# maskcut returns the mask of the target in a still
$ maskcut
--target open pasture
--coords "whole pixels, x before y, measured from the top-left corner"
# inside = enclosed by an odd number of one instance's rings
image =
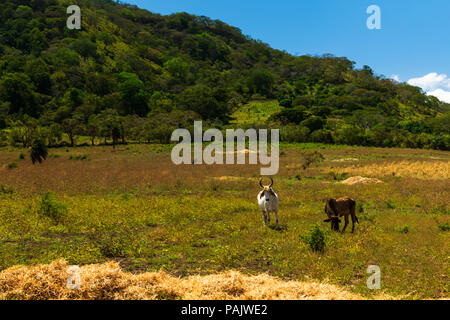
[[[280,170],[273,187],[280,199],[280,230],[264,227],[256,199],[259,188],[259,166],[241,165],[173,165],[170,160],[170,145],[129,145],[112,148],[107,146],[51,149],[49,158],[40,165],[33,166],[25,149],[3,148],[0,152],[0,270],[19,264],[32,265],[51,262],[64,257],[69,264],[83,265],[114,260],[124,269],[136,273],[164,270],[174,276],[204,275],[233,269],[249,275],[265,273],[287,280],[324,281],[369,298],[381,293],[366,287],[368,265],[378,265],[381,269],[381,289],[383,293],[404,298],[448,298],[449,287],[450,217],[450,152],[424,150],[367,148],[305,144],[281,145]],[[347,195],[356,200],[359,221],[354,234],[330,232],[330,225],[325,223],[324,203],[327,198]],[[303,239],[317,223],[325,232],[327,244],[323,253],[313,252]],[[324,156],[324,161],[305,170],[301,166],[303,153],[318,149]],[[380,179],[384,183],[347,185],[339,182],[355,175]]]

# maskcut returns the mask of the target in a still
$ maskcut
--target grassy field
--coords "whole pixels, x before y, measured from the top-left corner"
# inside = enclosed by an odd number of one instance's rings
[[[119,146],[114,150],[108,146],[50,149],[50,158],[40,165],[32,165],[26,150],[7,148],[0,149],[0,271],[17,264],[33,265],[65,258],[69,263],[82,265],[115,260],[124,269],[136,273],[164,270],[174,276],[203,275],[234,269],[248,275],[269,274],[286,280],[325,281],[369,298],[378,295],[379,291],[366,289],[367,266],[373,264],[380,266],[382,291],[387,294],[407,298],[449,298],[450,206],[450,152],[424,150],[363,148],[307,144],[281,145],[280,173],[275,177],[274,188],[280,198],[280,230],[263,227],[262,218],[256,203],[259,173],[259,166],[230,165],[216,166],[196,165],[174,166],[170,160],[170,146],[156,145],[137,145]],[[332,233],[328,224],[322,222],[325,217],[324,202],[327,197],[350,196],[357,200],[359,222],[353,235],[350,226],[345,234]],[[326,247],[322,253],[312,251],[304,238],[316,224],[326,233]],[[306,170],[301,169],[302,153],[319,150],[326,157],[323,162]],[[381,179],[384,183],[346,185],[340,180],[357,175]]]
[[[267,120],[270,116],[281,109],[277,100],[269,100],[267,101],[252,101],[240,108],[230,116],[235,120],[231,123],[238,124],[247,124],[262,123]]]

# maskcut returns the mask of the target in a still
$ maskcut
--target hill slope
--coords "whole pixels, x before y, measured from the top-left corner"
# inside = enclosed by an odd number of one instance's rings
[[[239,29],[218,21],[185,13],[163,16],[109,0],[80,0],[68,2],[57,0],[13,0],[0,3],[0,129],[9,128],[0,135],[0,141],[28,146],[36,135],[46,137],[50,144],[59,144],[64,132],[74,141],[75,135],[108,138],[167,142],[173,128],[191,126],[193,118],[202,118],[219,127],[229,123],[232,114],[252,99],[277,99],[283,109],[258,125],[283,127],[282,137],[286,141],[307,141],[385,146],[449,148],[450,106],[433,97],[427,96],[418,88],[377,76],[367,65],[361,70],[354,69],[354,63],[346,58],[327,55],[321,57],[303,56],[295,57],[242,34]],[[72,4],[81,6],[82,30],[68,30],[66,8]]]

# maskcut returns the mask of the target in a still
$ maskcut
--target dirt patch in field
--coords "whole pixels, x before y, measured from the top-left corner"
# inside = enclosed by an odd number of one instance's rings
[[[335,159],[330,161],[335,162],[340,162],[355,161],[359,161],[359,159],[357,158],[343,158],[341,159]]]
[[[340,183],[348,185],[362,184],[373,183],[379,184],[377,183],[382,183],[384,182],[380,180],[375,178],[370,178],[358,176],[353,176],[355,177],[351,177],[345,180],[340,182]]]
[[[145,273],[137,275],[122,271],[117,262],[112,262],[82,266],[79,270],[79,289],[69,289],[68,280],[73,273],[68,269],[69,265],[63,260],[57,260],[50,264],[34,266],[15,266],[0,272],[0,299],[137,299],[284,299],[296,300],[313,299],[333,300],[342,299],[355,300],[364,298],[336,286],[325,283],[286,281],[264,274],[253,276],[248,276],[236,271],[232,271],[204,276],[192,276],[184,278],[174,277],[162,271],[158,272]],[[75,276],[72,284],[77,284]]]
[[[213,180],[224,181],[239,181],[245,178],[241,177],[229,176],[221,176],[219,177],[212,177]]]
[[[255,154],[258,153],[252,150],[246,149],[242,149],[244,150],[232,151],[217,151],[217,154],[248,154],[253,153],[251,154]]]
[[[219,181],[238,181],[247,180],[251,181],[256,179],[254,178],[239,177],[235,176],[221,176],[219,177],[212,177],[211,179]]]

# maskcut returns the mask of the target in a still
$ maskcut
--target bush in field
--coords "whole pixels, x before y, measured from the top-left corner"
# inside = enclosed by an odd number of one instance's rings
[[[323,252],[325,248],[326,244],[326,241],[325,234],[320,228],[318,225],[316,225],[311,229],[309,234],[305,236],[303,236],[303,240],[309,245],[312,251],[317,252]]]
[[[302,162],[302,166],[303,170],[305,170],[309,168],[309,167],[313,165],[317,165],[321,163],[325,158],[323,154],[321,152],[317,151],[312,151],[314,152],[306,152],[302,154],[303,159]]]
[[[90,237],[99,249],[102,255],[107,258],[113,258],[124,257],[126,254],[126,244],[131,241],[130,234],[126,233],[120,234],[112,230],[101,230],[103,231],[98,231],[94,234],[90,235]]]
[[[65,204],[61,203],[55,199],[55,195],[51,192],[46,192],[41,198],[40,206],[39,207],[38,212],[43,215],[52,219],[55,223],[59,223],[67,212],[67,207]]]
[[[406,234],[409,233],[409,226],[407,225],[403,225],[405,226],[398,227],[396,230],[397,232]]]
[[[111,258],[122,257],[125,255],[124,251],[124,247],[121,240],[113,237],[107,241],[103,241],[100,246],[100,251],[103,256],[107,258]]]
[[[88,155],[71,155],[69,158],[69,160],[89,160]]]
[[[439,224],[439,226],[438,226],[441,231],[450,231],[450,225],[448,222],[444,224]]]
[[[15,192],[14,188],[10,187],[7,187],[2,184],[0,184],[0,195],[7,194],[13,194]]]
[[[7,166],[8,169],[18,168],[18,164],[14,162],[13,163],[9,163]]]
[[[358,202],[356,206],[358,211],[361,213],[364,213],[364,204],[362,202]]]
[[[48,154],[47,146],[46,145],[43,139],[38,138],[33,140],[31,147],[30,155],[33,165],[37,162],[41,163],[41,162],[47,158]]]
[[[348,175],[348,173],[346,172],[341,173],[335,172],[331,171],[333,172],[329,172],[330,177],[334,180],[339,181],[346,179]]]
[[[391,209],[395,209],[396,207],[393,201],[391,200],[387,200],[386,203],[387,208]]]

